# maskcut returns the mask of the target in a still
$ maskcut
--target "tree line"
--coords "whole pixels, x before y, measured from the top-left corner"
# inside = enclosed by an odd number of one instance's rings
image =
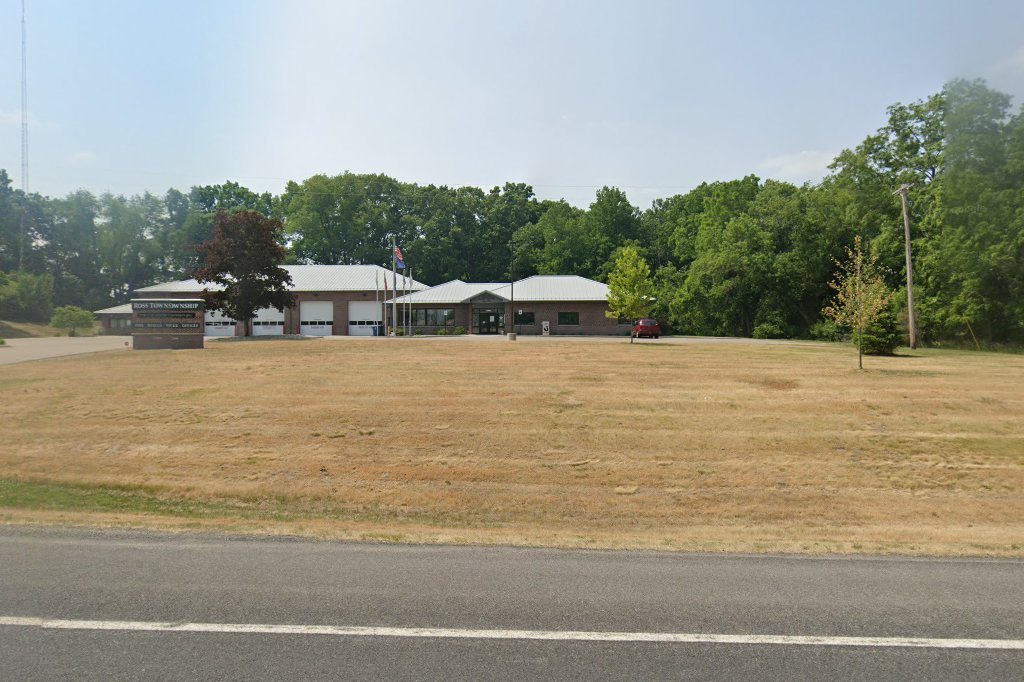
[[[383,175],[345,173],[288,183],[282,194],[257,193],[233,182],[129,197],[78,191],[60,199],[13,190],[7,173],[0,169],[0,319],[48,319],[54,306],[105,307],[126,301],[137,287],[192,275],[200,264],[197,247],[213,237],[216,211],[247,209],[281,220],[287,262],[332,264],[369,263],[390,266],[392,238],[402,247],[416,279],[432,285],[451,280],[500,281],[537,274],[578,274],[606,282],[622,249],[634,248],[652,267],[656,301],[652,314],[675,333],[739,336],[833,338],[838,330],[821,315],[830,300],[835,261],[859,237],[884,268],[894,289],[904,287],[904,235],[898,187],[910,183],[916,305],[920,339],[932,342],[1021,343],[1024,335],[1024,109],[1012,110],[1010,97],[979,81],[954,80],[934,95],[912,103],[891,105],[885,125],[836,157],[823,181],[800,186],[750,175],[735,180],[704,183],[687,193],[656,200],[647,210],[632,205],[623,190],[603,186],[587,208],[537,198],[529,185],[511,182],[492,189],[409,184]],[[893,299],[891,318],[906,320],[904,289]]]

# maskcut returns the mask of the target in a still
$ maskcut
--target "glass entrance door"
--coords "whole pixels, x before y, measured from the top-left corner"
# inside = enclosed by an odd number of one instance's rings
[[[476,312],[475,316],[476,320],[476,333],[481,334],[499,334],[503,330],[504,324],[504,314],[496,310],[482,310]]]

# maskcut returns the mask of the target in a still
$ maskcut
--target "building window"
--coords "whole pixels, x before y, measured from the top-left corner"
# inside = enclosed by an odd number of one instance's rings
[[[455,319],[455,309],[413,309],[410,314],[411,318],[411,324],[414,326],[432,326],[441,327],[454,325]]]
[[[561,326],[579,326],[579,312],[558,312],[558,324]]]
[[[531,325],[535,323],[535,312],[520,312],[515,314],[515,325]]]

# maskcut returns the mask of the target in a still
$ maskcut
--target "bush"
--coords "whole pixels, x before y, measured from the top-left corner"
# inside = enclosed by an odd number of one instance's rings
[[[417,329],[413,331],[413,335],[415,336],[419,336],[423,335],[423,331],[421,329]]]
[[[459,326],[454,329],[454,335],[465,335],[466,331],[465,327]]]
[[[6,345],[6,341],[2,338],[0,338],[0,346],[2,346]]]
[[[68,336],[76,336],[76,329],[87,329],[91,331],[95,323],[95,318],[92,312],[75,306],[63,306],[55,309],[50,324],[54,328],[68,330]]]
[[[35,275],[28,272],[16,271],[6,275],[0,274],[0,319],[9,319],[22,321],[43,322],[49,318],[53,310],[52,304],[54,296],[54,280],[50,274]]]
[[[448,330],[444,328],[441,328],[436,331],[437,336],[438,335],[448,335]]]
[[[395,336],[404,336],[404,329],[399,328],[395,330]]]
[[[863,353],[869,355],[882,355],[891,356],[901,341],[901,335],[896,316],[890,309],[880,313],[876,321],[865,330],[863,338]],[[855,331],[853,338],[855,348],[858,344],[858,335]]]
[[[834,342],[842,340],[843,334],[832,320],[824,320],[810,325],[809,331],[810,337],[817,340]]]
[[[752,336],[756,339],[774,339],[785,338],[786,334],[781,327],[774,323],[769,322],[758,325],[753,329]]]

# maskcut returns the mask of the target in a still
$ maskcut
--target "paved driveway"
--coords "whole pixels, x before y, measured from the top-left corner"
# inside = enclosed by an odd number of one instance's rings
[[[55,337],[12,339],[6,340],[6,345],[0,347],[0,365],[62,356],[113,350],[128,350],[131,346],[131,337],[121,336],[96,336],[94,337]]]

